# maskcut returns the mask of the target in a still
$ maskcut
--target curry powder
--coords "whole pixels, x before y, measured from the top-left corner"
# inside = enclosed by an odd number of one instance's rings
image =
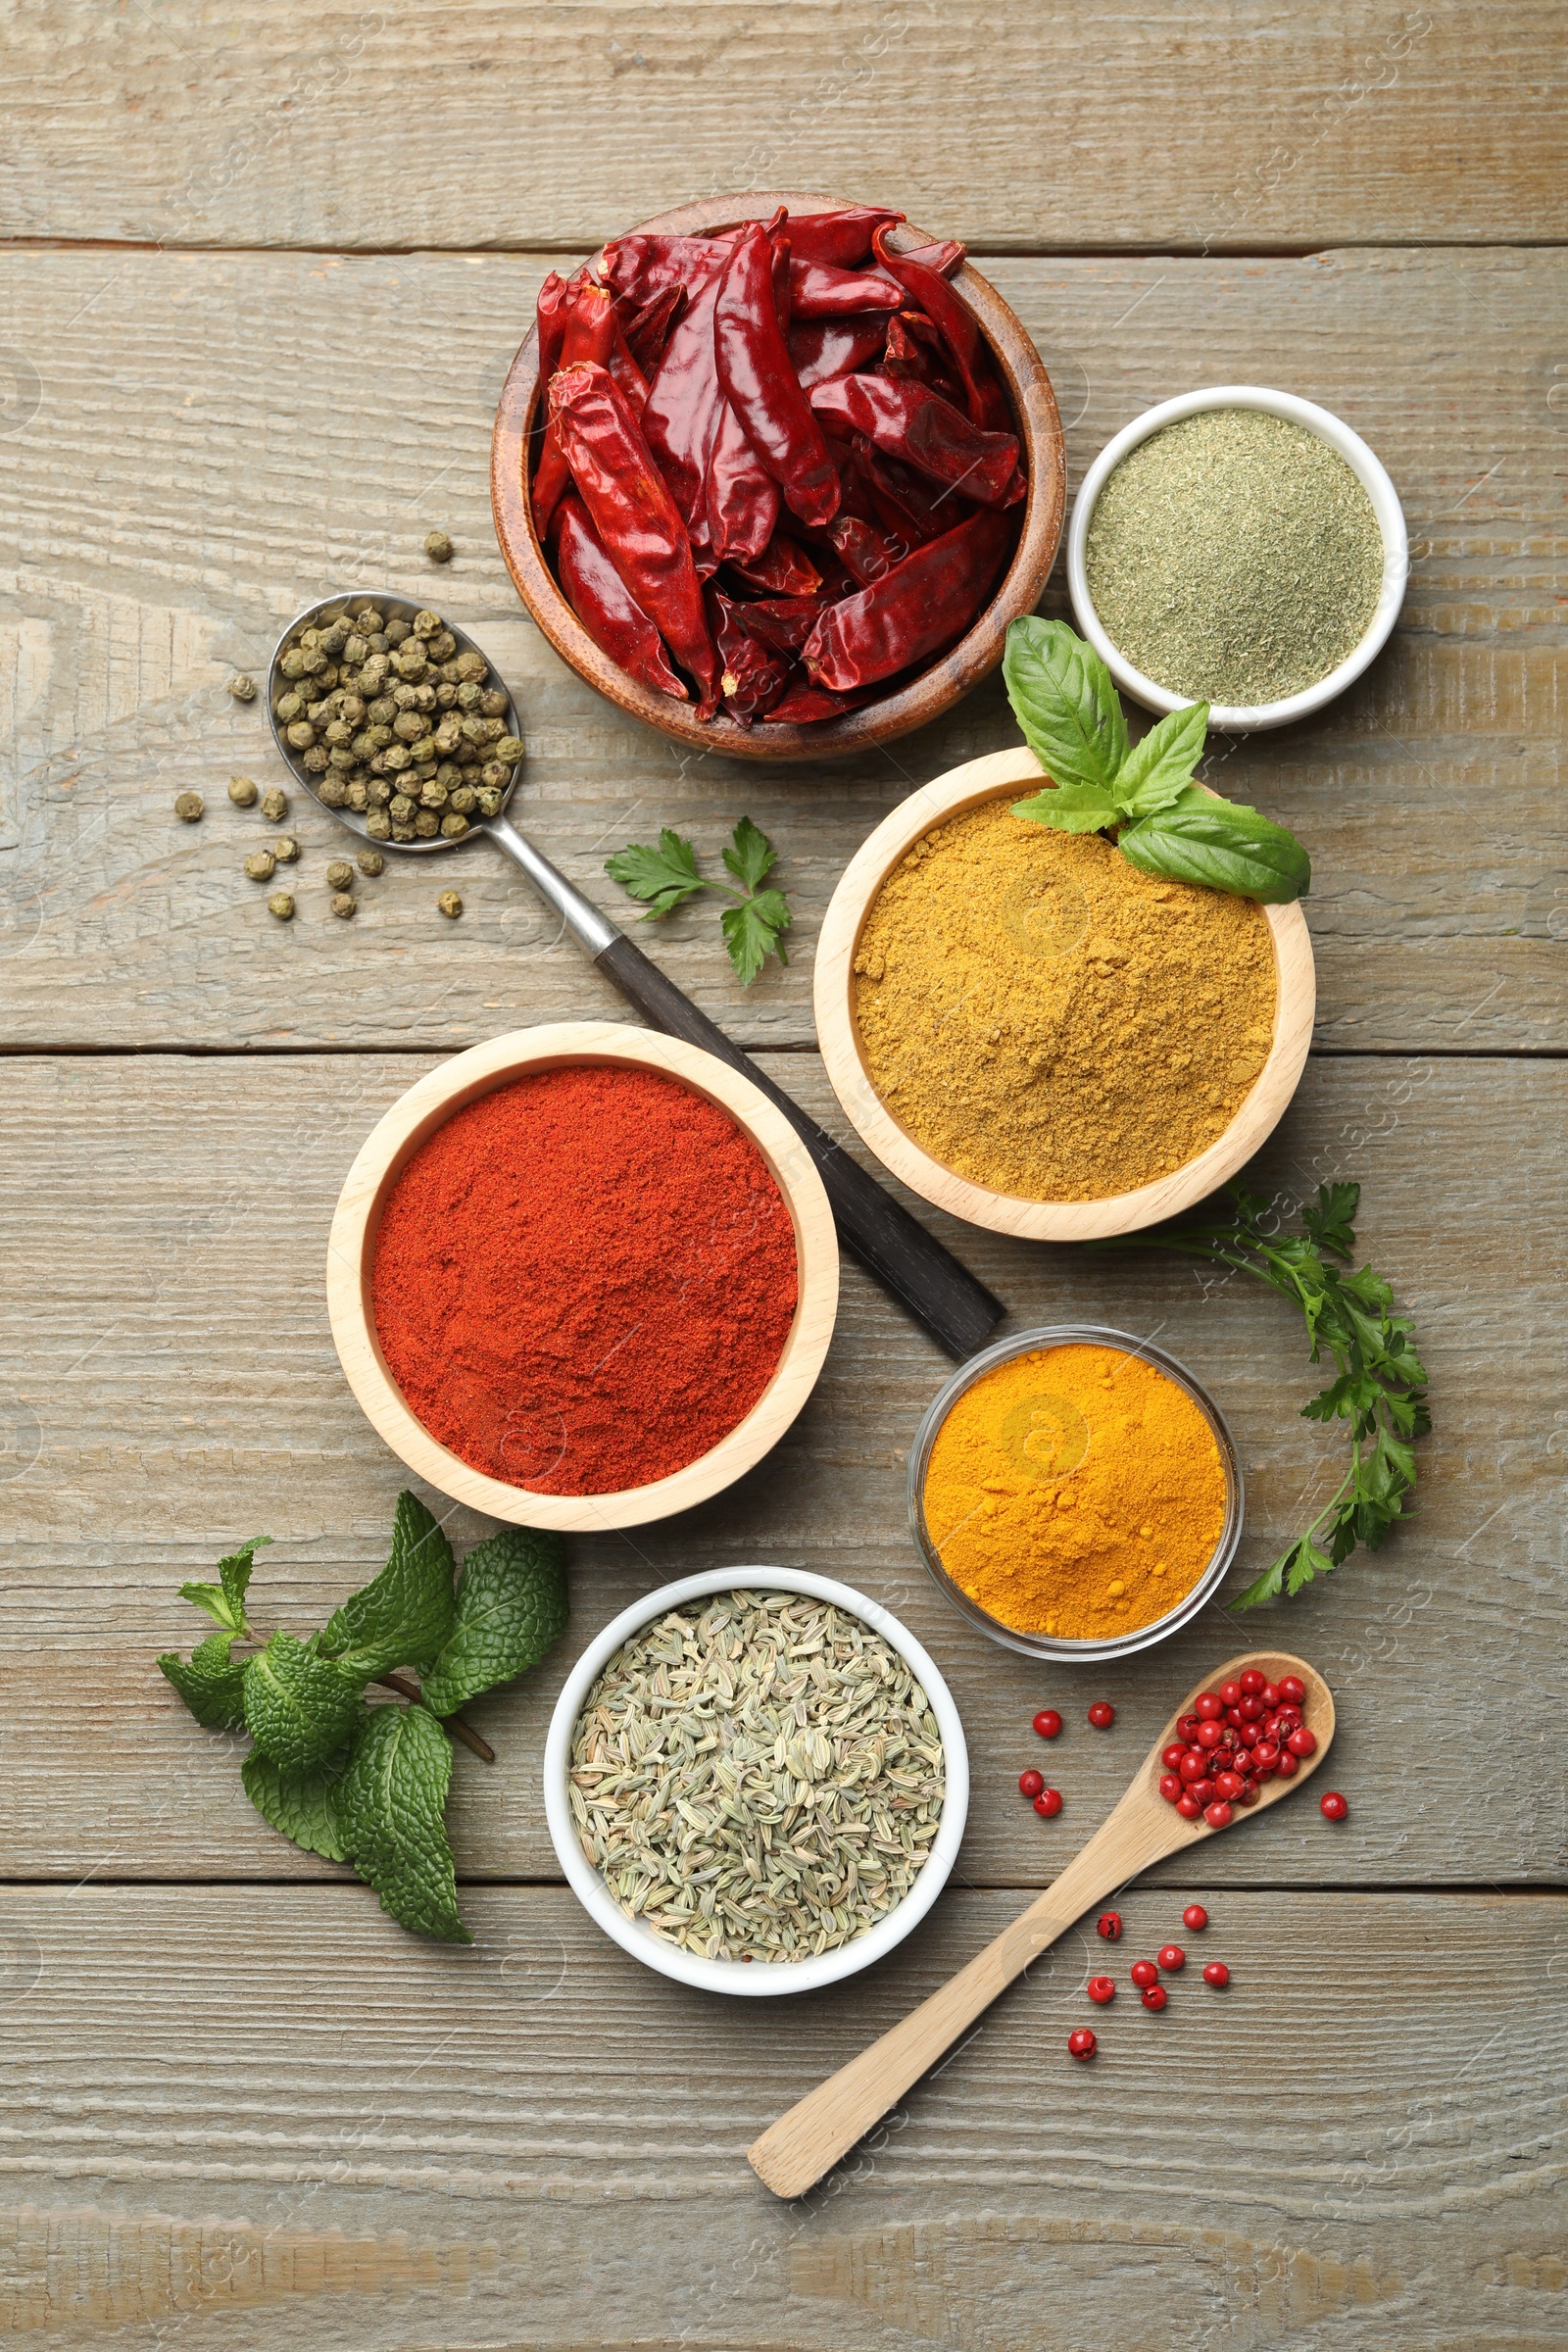
[[[891,1112],[927,1153],[968,1180],[1027,1200],[1091,1200],[1136,1189],[1183,1167],[1221,1136],[1256,1081],[1271,1047],[1277,991],[1271,932],[1253,901],[1141,873],[1099,834],[1071,835],[1015,818],[1005,801],[991,801],[943,824],[921,839],[887,878],[868,913],[855,962],[855,1012],[869,1077]]]
[[[956,1398],[936,1436],[922,1489],[927,1532],[950,1577],[985,1610],[1008,1629],[1067,1640],[1104,1640],[1155,1622],[1189,1592],[1210,1561],[1226,1521],[1226,1477],[1216,1439],[1205,1415],[1186,1392],[1153,1364],[1125,1351],[1089,1344],[1069,1344],[1018,1356],[984,1374]]]

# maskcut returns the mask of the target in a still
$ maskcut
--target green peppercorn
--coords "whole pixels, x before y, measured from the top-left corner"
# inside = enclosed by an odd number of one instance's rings
[[[362,873],[372,878],[379,876],[384,871],[385,859],[379,853],[372,851],[364,851],[358,854],[357,862]]]
[[[173,805],[176,815],[183,821],[189,823],[199,822],[204,812],[204,802],[201,795],[193,791],[183,791],[176,796]]]
[[[497,760],[510,763],[522,760],[525,755],[525,745],[519,736],[509,734],[502,730],[488,738],[492,748],[492,756]],[[487,727],[498,727],[500,722],[489,720],[485,722]]]
[[[412,626],[414,635],[423,640],[428,640],[437,636],[442,630],[442,622],[439,614],[426,609],[416,612]]]
[[[237,807],[247,808],[255,806],[258,799],[258,788],[251,778],[240,775],[232,775],[227,788],[229,800]]]
[[[274,707],[274,711],[279,720],[285,724],[300,716],[305,708],[304,697],[296,690],[290,689],[278,697]]]
[[[260,850],[248,855],[244,862],[244,871],[249,878],[263,882],[270,880],[274,873],[276,861],[269,850]]]
[[[384,624],[382,614],[373,604],[367,604],[356,611],[353,616],[361,632],[368,637],[380,631]]]
[[[437,634],[428,640],[428,652],[433,662],[443,664],[455,657],[457,650],[457,640],[449,628],[443,627]]]
[[[482,697],[482,690],[474,680],[465,680],[456,689],[456,703],[460,710],[466,714],[472,714],[478,711]]]
[[[467,650],[457,656],[456,666],[461,679],[469,682],[482,682],[488,675],[488,668],[482,658],[475,651]]]
[[[450,711],[455,706],[457,699],[457,688],[452,682],[444,682],[435,689],[434,698],[435,706],[443,711]]]
[[[466,815],[471,813],[477,803],[477,793],[471,786],[461,784],[449,793],[449,806],[455,812]],[[444,780],[444,771],[438,771],[438,781]],[[459,770],[454,770],[453,774],[461,774]]]
[[[411,634],[411,624],[401,616],[395,615],[387,619],[383,633],[390,648],[395,648],[402,644]]]
[[[368,804],[368,788],[364,782],[356,778],[350,782],[347,788],[348,807],[357,813],[363,813],[367,810]]]
[[[416,763],[421,767],[428,766],[431,775],[435,772],[436,755],[436,744],[432,735],[425,733],[411,745],[411,754]]]
[[[391,838],[398,842],[409,842],[415,839],[415,830],[413,822],[392,820],[391,829]]]
[[[428,559],[436,564],[445,564],[453,559],[453,542],[445,532],[433,529],[425,538],[424,551]]]
[[[317,745],[304,752],[301,758],[301,764],[310,775],[320,776],[326,772],[328,765],[328,754],[323,746]]]
[[[316,740],[315,728],[307,718],[300,718],[291,723],[286,732],[286,739],[294,749],[302,751],[313,745]]]
[[[421,808],[416,810],[414,822],[415,833],[417,837],[426,839],[435,837],[439,829],[439,819],[436,811]]]
[[[399,791],[392,799],[389,805],[390,812],[394,823],[412,821],[416,806],[416,801],[408,795]]]
[[[378,808],[384,808],[393,796],[392,784],[385,777],[373,776],[368,781],[367,787],[368,797],[371,805]]]
[[[411,753],[405,744],[395,742],[388,745],[381,756],[387,771],[396,774],[407,768],[411,762]]]
[[[437,905],[440,911],[450,919],[457,919],[463,914],[463,902],[461,897],[455,890],[449,890],[439,895]]]
[[[448,799],[448,790],[433,777],[422,783],[418,797],[420,805],[428,808],[442,809],[446,806]]]
[[[255,699],[257,691],[255,680],[249,674],[239,673],[229,678],[226,683],[226,691],[239,702],[248,703]]]
[[[330,903],[330,909],[333,916],[345,919],[353,918],[358,904],[350,893],[345,892],[334,895]]]
[[[461,813],[448,813],[440,819],[440,831],[442,836],[448,838],[461,838],[468,829],[468,819]]]
[[[322,778],[318,788],[318,796],[323,805],[331,808],[339,808],[348,805],[350,788],[342,778],[329,770]]]
[[[491,688],[482,692],[478,708],[481,714],[489,718],[505,718],[508,712],[509,705],[507,695],[499,689]]]
[[[483,816],[492,817],[499,813],[504,796],[503,790],[492,787],[482,787],[476,791],[475,797],[478,809]]]
[[[346,891],[352,888],[354,879],[354,868],[347,859],[340,858],[330,861],[324,871],[324,881],[329,890],[336,892]]]
[[[271,853],[278,862],[287,863],[294,862],[299,857],[299,844],[292,836],[282,835],[271,846]]]
[[[288,802],[285,794],[279,787],[272,787],[263,794],[260,805],[262,816],[270,822],[280,822],[287,813]]]
[[[479,769],[479,781],[481,785],[490,788],[505,788],[511,773],[510,766],[495,760],[488,760]]]
[[[390,838],[393,830],[391,821],[384,808],[377,807],[370,809],[367,817],[367,832],[373,839],[384,840]]]
[[[289,648],[281,657],[278,665],[280,674],[291,680],[297,680],[305,674],[305,656],[298,648]]]
[[[281,921],[287,921],[293,918],[295,910],[295,902],[293,896],[285,891],[279,891],[270,897],[268,903],[269,912]]]

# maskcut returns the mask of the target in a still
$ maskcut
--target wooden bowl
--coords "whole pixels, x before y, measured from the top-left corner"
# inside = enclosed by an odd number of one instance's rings
[[[492,446],[492,503],[499,544],[521,599],[546,637],[575,671],[623,710],[694,749],[763,761],[846,757],[902,736],[947,710],[1000,662],[1009,621],[1035,609],[1051,571],[1062,527],[1065,474],[1061,424],[1048,373],[1025,328],[990,283],[966,264],[954,282],[982,328],[1009,399],[1030,473],[1021,535],[1009,566],[992,601],[959,643],[931,663],[914,681],[857,711],[814,724],[742,727],[720,711],[711,722],[699,723],[686,707],[631,678],[592,640],[563,594],[535,534],[526,483],[539,397],[537,332],[531,330],[513,363],[498,407]],[[647,220],[631,233],[705,234],[751,220],[768,220],[781,205],[797,216],[836,209],[847,200],[819,195],[753,192],[707,199]],[[900,250],[930,241],[924,231],[903,225],[892,240]]]
[[[683,1041],[621,1023],[558,1023],[510,1033],[455,1056],[421,1078],[389,1108],[363,1146],[342,1190],[332,1224],[327,1262],[327,1298],[333,1338],[348,1383],[378,1435],[419,1479],[488,1516],[522,1525],[584,1531],[634,1526],[692,1508],[727,1487],[764,1455],[790,1426],[815,1384],[834,1329],[840,1262],[831,1208],[815,1167],[790,1123],[745,1076]],[[711,1450],[674,1474],[636,1489],[591,1495],[546,1494],[494,1479],[450,1451],[416,1418],[391,1374],[379,1345],[371,1304],[371,1269],[381,1215],[397,1176],[430,1135],[464,1105],[523,1076],[566,1064],[621,1065],[666,1073],[727,1111],[760,1151],[791,1212],[797,1252],[799,1305],[771,1381],[755,1406]]]
[[[993,799],[1009,798],[1040,782],[1042,771],[1032,753],[1022,746],[962,764],[910,795],[869,837],[842,875],[824,919],[815,959],[813,998],[818,1040],[829,1077],[845,1112],[877,1158],[923,1199],[967,1222],[1026,1239],[1074,1242],[1141,1230],[1177,1214],[1214,1192],[1257,1151],[1279,1121],[1298,1083],[1311,1039],[1315,1004],[1314,967],[1309,936],[1298,903],[1263,906],[1275,950],[1277,998],[1272,1044],[1260,1073],[1230,1125],[1205,1151],[1171,1174],[1130,1192],[1083,1201],[1038,1201],[997,1192],[961,1176],[929,1154],[887,1108],[866,1068],[854,1013],[854,964],[866,917],[886,878],[919,839],[943,821]]]

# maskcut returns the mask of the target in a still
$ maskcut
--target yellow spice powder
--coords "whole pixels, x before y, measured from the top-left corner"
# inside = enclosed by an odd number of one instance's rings
[[[1071,1640],[1102,1640],[1153,1623],[1189,1592],[1211,1558],[1226,1518],[1226,1480],[1218,1446],[1206,1417],[1182,1388],[1149,1362],[1120,1349],[1074,1343],[1018,1356],[984,1375],[957,1398],[937,1434],[922,1489],[926,1528],[949,1574],[981,1607],[1012,1630]]]
[[[867,916],[855,966],[855,1013],[871,1080],[892,1113],[931,1155],[967,1179],[1024,1200],[1088,1200],[1134,1189],[1179,1169],[1220,1137],[1250,1091],[1270,1051],[1277,994],[1271,938],[1263,911],[1254,902],[1140,873],[1101,835],[1069,835],[1014,817],[1005,800],[963,812],[926,835],[886,880]]]

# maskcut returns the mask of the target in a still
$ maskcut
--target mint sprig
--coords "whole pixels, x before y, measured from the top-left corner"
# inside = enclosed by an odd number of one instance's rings
[[[254,1537],[219,1566],[217,1583],[184,1585],[180,1592],[220,1623],[188,1659],[166,1653],[158,1666],[200,1723],[249,1733],[255,1745],[240,1767],[246,1793],[269,1824],[308,1852],[350,1863],[401,1924],[441,1940],[466,1942],[444,1815],[453,1760],[448,1731],[492,1756],[456,1709],[536,1665],[564,1631],[567,1614],[564,1545],[554,1533],[509,1528],[472,1549],[455,1592],[456,1563],[445,1533],[416,1495],[400,1495],[386,1566],[307,1639],[274,1630],[257,1655],[235,1658],[235,1643],[256,1641],[245,1610],[254,1551],[270,1539]],[[392,1689],[410,1703],[367,1703],[368,1683]],[[423,1687],[393,1667],[416,1667]]]
[[[1120,700],[1105,663],[1064,623],[1030,615],[1009,623],[1004,662],[1005,689],[1026,741],[1052,781],[1052,788],[1011,806],[1014,815],[1067,832],[1114,831],[1121,854],[1143,872],[1274,904],[1294,900],[1310,889],[1310,859],[1292,834],[1249,807],[1214,796],[1192,781],[1206,741],[1208,704],[1189,705],[1163,718],[1130,748]]]
[[[742,887],[737,889],[700,873],[694,843],[667,827],[662,829],[658,846],[630,844],[606,860],[605,872],[649,908],[642,921],[660,919],[704,891],[720,890],[737,903],[722,911],[719,926],[732,963],[743,984],[749,987],[772,953],[787,965],[782,933],[791,926],[792,914],[784,892],[760,887],[778,858],[773,846],[749,817],[741,817],[721,854],[724,866]]]

